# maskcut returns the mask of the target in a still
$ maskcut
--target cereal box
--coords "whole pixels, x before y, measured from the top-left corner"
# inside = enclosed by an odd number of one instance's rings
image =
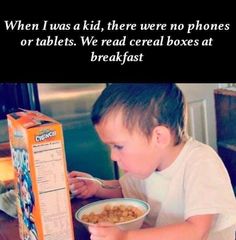
[[[15,183],[17,198],[18,215],[20,236],[22,240],[74,240],[71,208],[67,177],[67,170],[65,158],[64,144],[62,126],[59,122],[36,111],[21,110],[21,111],[13,113],[7,115],[11,153],[14,170]]]

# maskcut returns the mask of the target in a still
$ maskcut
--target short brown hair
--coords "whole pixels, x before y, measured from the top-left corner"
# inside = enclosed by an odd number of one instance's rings
[[[156,126],[161,125],[165,126],[173,132],[175,136],[175,143],[176,145],[180,143],[186,135],[186,105],[184,97],[181,90],[175,84],[171,83],[142,84],[136,83],[115,83],[107,86],[103,91],[94,104],[92,109],[91,118],[94,125],[99,124],[110,112],[122,110],[123,115],[124,125],[129,130],[133,130],[134,126],[138,126],[141,131],[145,136],[149,137]]]

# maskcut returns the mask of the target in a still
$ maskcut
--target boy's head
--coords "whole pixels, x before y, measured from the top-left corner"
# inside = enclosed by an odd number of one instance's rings
[[[131,132],[137,127],[148,139],[151,135],[153,129],[157,126],[166,126],[174,137],[174,144],[177,145],[186,137],[186,106],[183,94],[179,88],[174,84],[164,84],[160,83],[152,84],[141,84],[133,83],[135,84],[122,83],[120,84],[112,84],[105,88],[93,106],[91,118],[94,125],[97,125],[112,114],[122,113],[124,126]]]

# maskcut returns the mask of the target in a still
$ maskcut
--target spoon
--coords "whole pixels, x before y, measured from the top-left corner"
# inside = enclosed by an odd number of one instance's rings
[[[100,184],[102,188],[109,189],[117,189],[122,188],[120,187],[122,186],[118,185],[113,186],[105,184],[104,181],[98,178],[94,177],[75,177],[79,180],[85,180],[94,181]]]

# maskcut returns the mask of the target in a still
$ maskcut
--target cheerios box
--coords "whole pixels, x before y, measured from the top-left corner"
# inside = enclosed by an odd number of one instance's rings
[[[20,238],[23,240],[74,240],[71,206],[67,178],[67,169],[66,165],[62,125],[55,120],[37,111],[20,110],[22,111],[7,114],[9,134],[9,139],[11,150],[11,154],[14,170],[15,186],[17,197],[17,202],[19,225]]]

